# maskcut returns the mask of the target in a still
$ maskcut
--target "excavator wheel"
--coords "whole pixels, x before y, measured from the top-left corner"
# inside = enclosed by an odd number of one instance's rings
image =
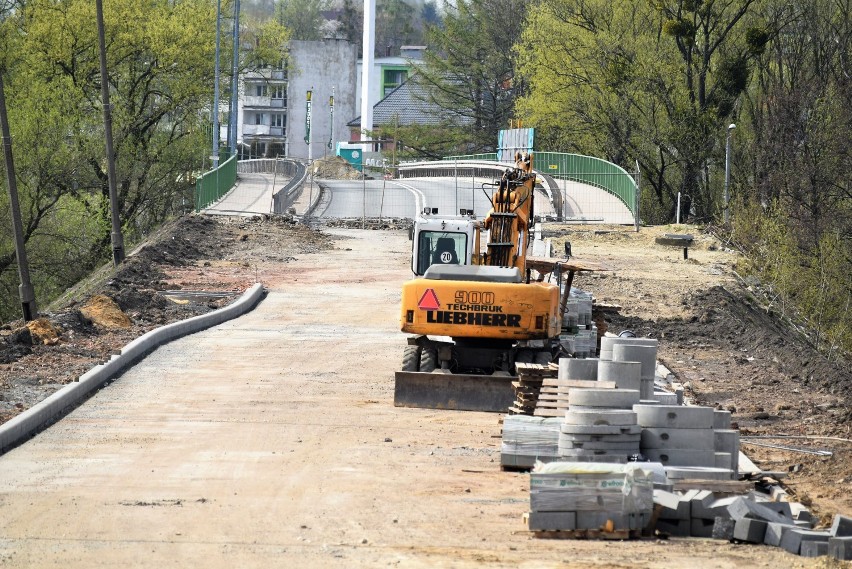
[[[410,345],[405,347],[401,371],[406,372],[415,372],[419,370],[422,348],[419,346]]]
[[[423,348],[420,356],[419,371],[429,373],[435,371],[438,362],[437,351],[433,348]]]

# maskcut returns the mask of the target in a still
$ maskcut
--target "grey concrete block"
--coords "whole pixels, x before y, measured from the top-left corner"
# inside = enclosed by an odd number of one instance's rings
[[[714,447],[716,452],[727,453],[731,454],[731,462],[726,467],[734,471],[738,471],[739,455],[740,450],[739,431],[730,429],[722,430],[714,430]]]
[[[598,368],[598,381],[613,381],[619,389],[634,389],[638,391],[641,386],[641,364],[638,362],[619,362],[600,360]]]
[[[712,538],[730,541],[733,537],[736,522],[730,518],[722,517],[718,517],[714,519],[714,523],[711,535]]]
[[[612,442],[626,442],[635,443],[637,446],[640,442],[640,434],[579,434],[560,432],[559,440],[583,442],[592,442],[597,441],[601,442],[605,441]]]
[[[625,451],[630,454],[639,453],[639,442],[612,440],[614,441],[580,441],[564,440],[560,439],[558,447],[561,453],[564,450],[575,450],[573,449],[616,451]]]
[[[668,392],[662,391],[655,391],[652,396],[653,399],[657,400],[658,403],[664,405],[677,405],[677,397],[675,393]]]
[[[764,544],[771,546],[778,547],[785,532],[795,527],[793,526],[772,522],[774,523],[768,523],[764,540]]]
[[[560,358],[559,363],[558,379],[567,380],[598,380],[598,364],[599,360],[595,358]]]
[[[740,518],[735,521],[733,539],[753,543],[763,543],[768,523],[762,520],[746,518]]]
[[[714,498],[703,502],[693,501],[691,506],[692,516],[696,518],[712,520],[719,517],[730,519],[730,515],[727,508],[734,501],[735,497]]]
[[[635,424],[629,425],[577,425],[567,424],[563,422],[560,429],[562,433],[580,435],[640,435],[642,430],[641,426]]]
[[[640,401],[640,392],[636,390],[620,389],[570,388],[568,397],[569,405],[572,410],[575,406],[588,407],[599,407],[617,409],[625,409],[632,410],[632,406]]]
[[[645,427],[661,427],[690,429],[712,429],[714,409],[710,407],[692,406],[667,406],[661,405],[651,406],[635,405],[633,409],[637,414],[637,423]]]
[[[833,537],[845,537],[852,536],[852,517],[836,514],[834,517],[830,532]]]
[[[667,466],[702,467],[715,467],[715,452],[711,450],[671,449],[651,449],[642,447],[641,452],[649,459],[653,461],[658,461]]]
[[[612,360],[618,362],[638,362],[641,364],[640,373],[641,378],[653,380],[655,373],[656,365],[657,347],[622,344],[613,345],[612,356]]]
[[[560,452],[562,459],[567,461],[578,462],[588,461],[589,462],[603,462],[626,463],[629,456],[635,453],[625,450],[595,450],[573,449],[567,449]]]
[[[666,476],[670,481],[688,479],[719,480],[731,480],[733,474],[730,470],[711,467],[670,466],[666,465]]]
[[[641,434],[641,448],[660,449],[677,449],[710,450],[715,450],[715,435],[713,429],[685,429],[662,427],[644,427]]]
[[[828,555],[829,542],[804,541],[801,545],[799,554],[803,557],[819,557]]]
[[[575,512],[552,512],[530,511],[528,519],[528,527],[530,531],[553,530],[572,530],[577,529]]]
[[[801,521],[806,521],[813,524],[814,520],[812,515],[809,509],[804,505],[798,502],[790,502],[789,504],[791,511],[791,516],[794,520]]]
[[[674,537],[689,537],[691,532],[691,520],[672,520],[658,519],[656,523],[656,530]]]
[[[570,410],[566,412],[564,422],[569,425],[586,425],[597,426],[601,425],[612,426],[624,426],[636,424],[636,413],[629,410],[609,410],[603,409],[596,411],[574,411]]]
[[[690,500],[683,500],[682,497],[672,493],[658,490],[654,490],[653,494],[654,498],[654,503],[658,505],[659,514],[657,518],[669,520],[689,520],[691,517],[690,504]]]
[[[756,519],[789,525],[793,525],[793,521],[765,506],[752,501],[744,497],[738,497],[728,508],[729,513],[733,519],[737,520],[744,519]]]
[[[715,525],[715,520],[697,519],[693,518],[691,521],[691,528],[690,535],[693,537],[708,538],[712,538]]]
[[[719,452],[715,452],[715,462],[714,466],[718,468],[730,468],[732,460],[730,453]]]
[[[731,412],[723,410],[714,410],[714,415],[713,430],[729,430],[731,427]]]
[[[786,502],[777,502],[762,498],[761,494],[754,491],[750,492],[748,497],[754,502],[779,514],[791,521],[794,521],[791,508],[790,503]]]
[[[783,534],[780,543],[780,547],[791,553],[798,555],[801,550],[801,543],[808,541],[822,541],[827,543],[831,535],[827,532],[814,531],[796,528],[792,528]]]
[[[852,560],[852,537],[830,537],[828,543],[828,555],[834,559],[847,561]]]

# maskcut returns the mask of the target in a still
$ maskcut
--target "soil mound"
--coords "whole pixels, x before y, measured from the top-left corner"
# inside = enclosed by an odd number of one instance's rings
[[[360,179],[361,173],[350,165],[345,159],[337,156],[331,156],[316,160],[313,164],[314,174],[314,178],[338,180],[349,180]]]
[[[125,314],[114,300],[107,296],[98,294],[93,296],[80,310],[81,314],[95,324],[107,328],[130,328],[132,323],[129,317]]]
[[[29,330],[34,344],[38,343],[46,345],[56,345],[59,341],[59,331],[52,325],[48,319],[44,318],[39,319],[28,322],[26,326]]]

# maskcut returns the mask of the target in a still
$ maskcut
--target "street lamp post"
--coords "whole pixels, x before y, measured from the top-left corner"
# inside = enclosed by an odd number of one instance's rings
[[[120,222],[113,140],[111,107],[109,95],[109,85],[106,55],[103,4],[102,0],[96,0],[96,12],[99,52],[103,113],[105,129],[105,142],[111,217],[111,240],[114,266],[117,266],[122,263],[125,257],[124,245]]]
[[[727,127],[726,139],[725,162],[724,198],[724,212],[723,216],[724,222],[727,226],[730,220],[729,201],[730,164],[730,154],[731,136],[732,130],[737,127],[733,122]]]
[[[10,130],[7,118],[5,97],[2,78],[2,69],[0,69],[0,131],[2,131],[2,142],[4,149],[5,166],[7,182],[7,189],[9,194],[15,243],[16,256],[20,283],[19,292],[24,322],[28,322],[34,319],[37,313],[34,290],[30,280],[29,267],[26,253],[21,215],[17,190],[11,140]]]

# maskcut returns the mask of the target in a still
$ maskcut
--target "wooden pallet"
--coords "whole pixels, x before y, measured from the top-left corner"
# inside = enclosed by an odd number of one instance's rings
[[[589,539],[612,540],[621,540],[636,539],[641,536],[641,530],[614,530],[610,532],[594,529],[586,530],[540,530],[531,532],[534,537],[540,539]]]

